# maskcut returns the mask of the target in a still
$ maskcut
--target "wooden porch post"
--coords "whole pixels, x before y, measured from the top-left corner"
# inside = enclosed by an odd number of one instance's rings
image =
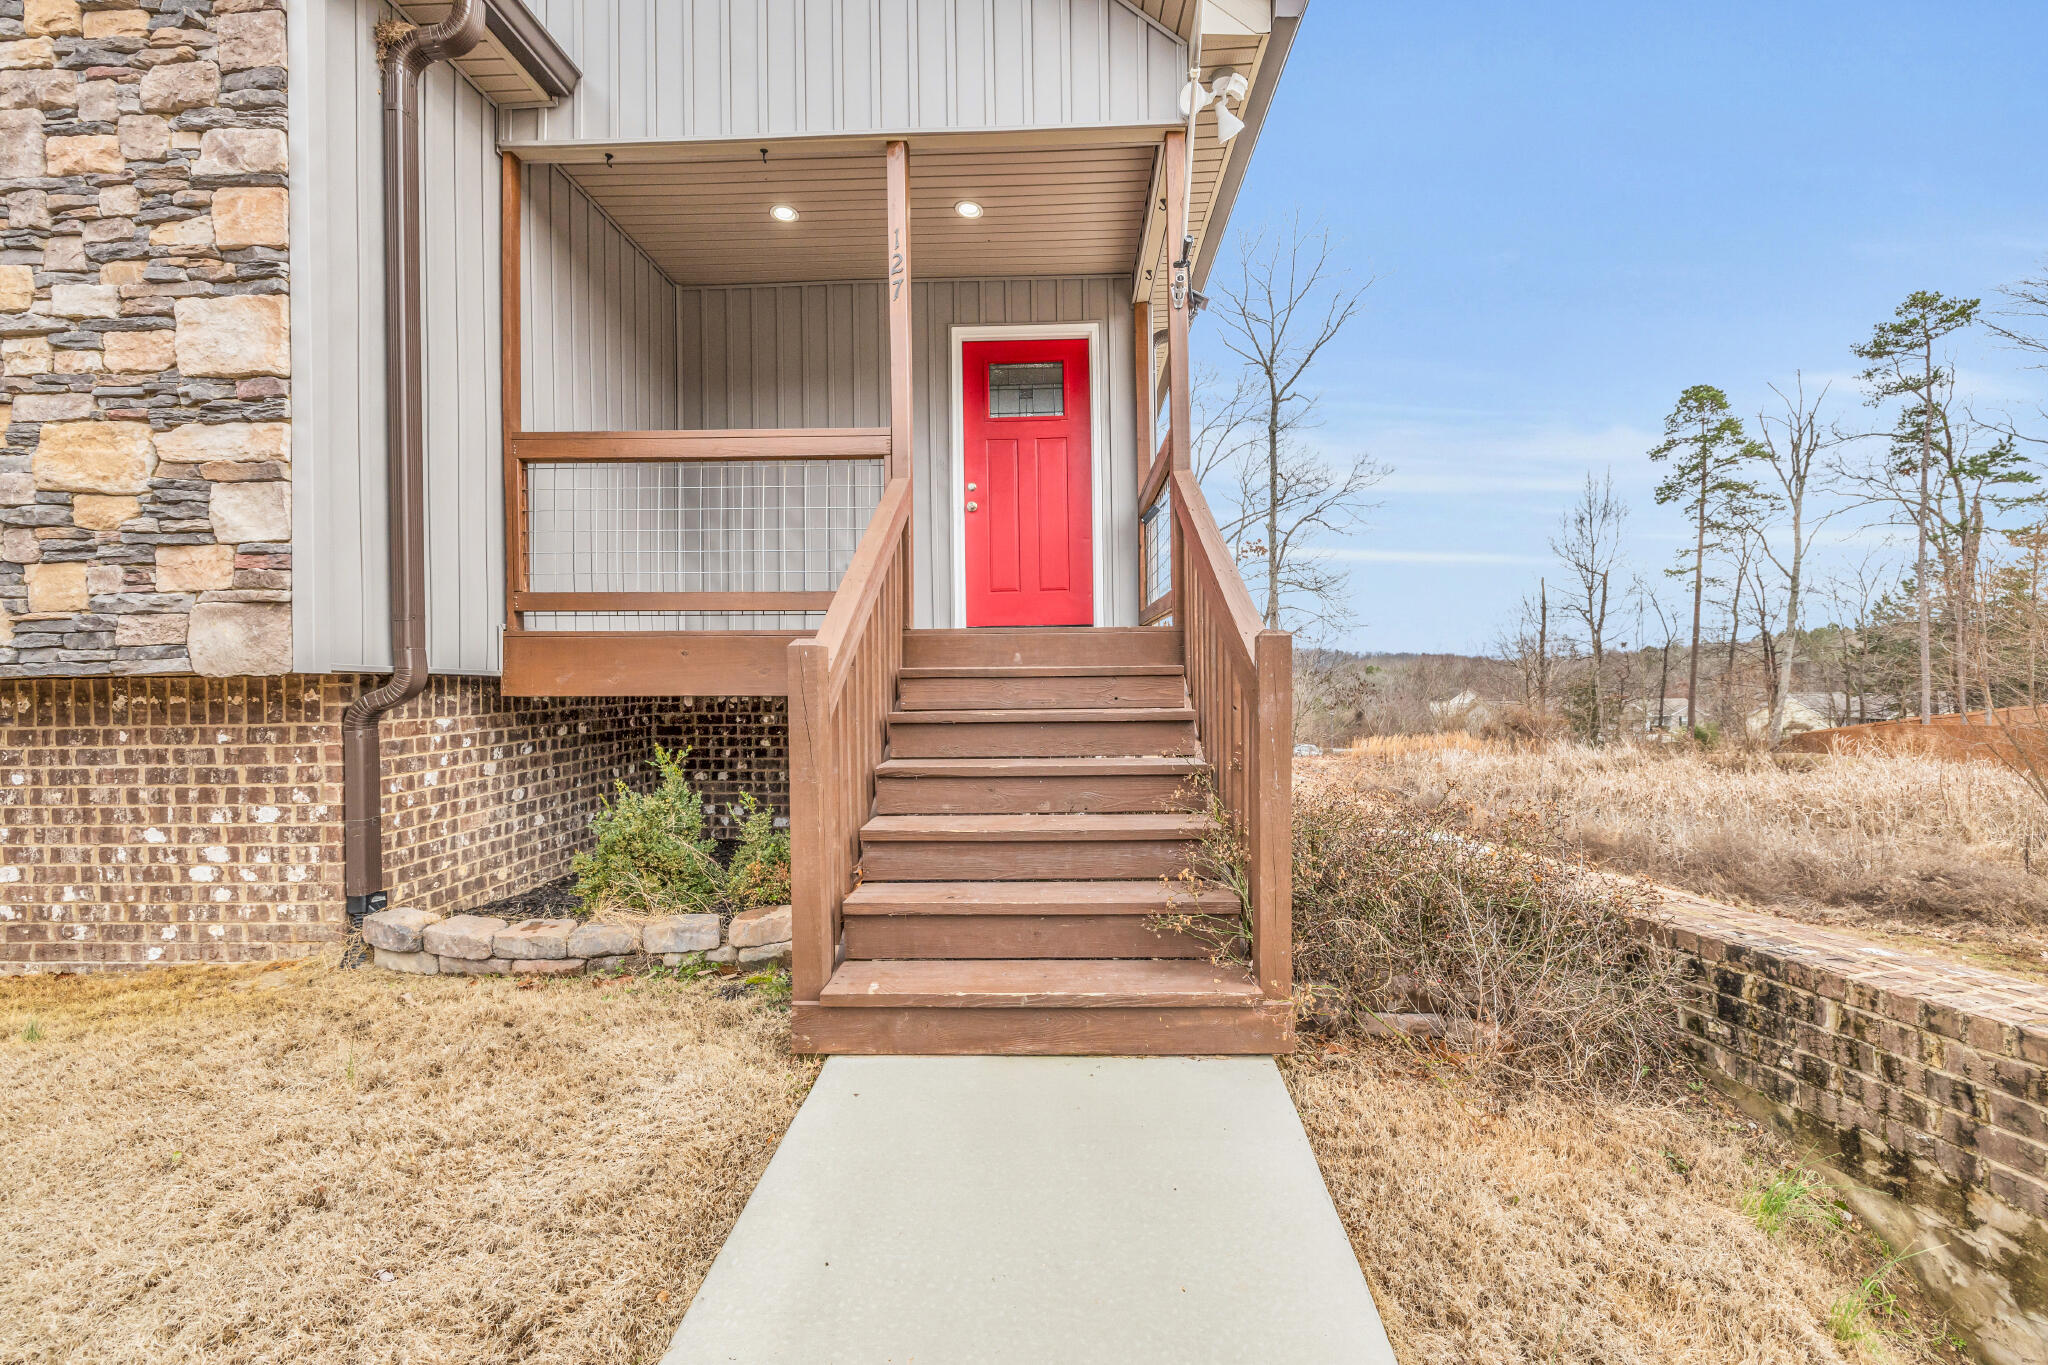
[[[1165,247],[1170,275],[1167,372],[1171,471],[1191,469],[1191,414],[1188,305],[1191,286],[1191,266],[1182,262],[1188,253],[1186,131],[1175,129],[1165,134],[1163,151],[1167,223]],[[1186,585],[1186,554],[1177,517],[1173,534],[1174,623],[1186,631],[1190,626],[1187,611],[1191,598]]]
[[[907,142],[898,140],[887,143],[889,353],[890,357],[890,414],[891,448],[888,469],[889,478],[909,476],[912,462],[913,416],[911,241]]]
[[[514,604],[527,585],[527,527],[524,465],[516,458],[515,439],[523,427],[522,210],[522,166],[510,152],[501,154],[501,458],[504,499],[505,610],[503,624],[509,635],[523,630],[523,616]]]
[[[914,457],[913,299],[908,154],[907,141],[890,141],[886,148],[886,174],[888,205],[888,273],[891,453],[886,467],[888,479],[911,477]],[[903,621],[906,628],[914,621],[915,572],[903,574]],[[914,533],[907,532],[906,558],[914,552]]]
[[[1151,306],[1148,299],[1133,304],[1135,425],[1137,447],[1136,460],[1139,484],[1142,489],[1157,449],[1151,335]],[[1139,508],[1140,515],[1147,509]]]

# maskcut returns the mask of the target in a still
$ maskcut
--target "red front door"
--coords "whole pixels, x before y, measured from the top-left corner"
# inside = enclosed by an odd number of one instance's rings
[[[1084,339],[963,342],[964,478],[966,625],[971,626],[1093,625],[1093,547],[1088,342]]]

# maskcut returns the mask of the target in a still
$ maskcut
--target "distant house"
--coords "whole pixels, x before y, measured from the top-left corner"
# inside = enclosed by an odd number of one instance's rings
[[[1457,729],[1476,734],[1491,725],[1496,717],[1496,708],[1468,687],[1451,698],[1428,703],[1432,719],[1440,730]]]
[[[1660,705],[1655,699],[1642,703],[1632,703],[1630,709],[1633,717],[1647,732],[1665,732],[1685,729],[1689,725],[1690,709],[1689,699],[1682,697],[1665,697]]]
[[[1828,728],[1833,724],[1828,716],[1795,693],[1784,701],[1781,707],[1783,717],[1779,734],[1786,736]],[[1752,738],[1761,739],[1770,736],[1773,709],[1767,706],[1751,712],[1745,719],[1745,731]]]

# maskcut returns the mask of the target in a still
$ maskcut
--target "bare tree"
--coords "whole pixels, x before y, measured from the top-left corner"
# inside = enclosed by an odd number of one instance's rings
[[[1576,581],[1577,594],[1566,608],[1585,628],[1592,666],[1591,740],[1599,744],[1604,733],[1604,666],[1611,577],[1621,559],[1621,543],[1628,513],[1627,507],[1613,492],[1611,472],[1596,480],[1589,472],[1579,498],[1562,516],[1550,548]]]
[[[1326,621],[1336,615],[1342,575],[1314,563],[1310,540],[1318,533],[1342,532],[1363,509],[1361,494],[1385,475],[1386,469],[1361,456],[1335,464],[1324,461],[1297,438],[1301,429],[1311,423],[1316,395],[1305,383],[1312,365],[1357,313],[1366,285],[1347,285],[1327,230],[1304,231],[1297,217],[1284,229],[1241,240],[1236,278],[1221,288],[1216,306],[1223,344],[1239,357],[1258,394],[1258,414],[1263,424],[1261,457],[1234,460],[1239,495],[1236,540],[1240,556],[1265,559],[1266,625],[1278,629],[1284,596],[1311,603],[1309,615]],[[1262,534],[1247,534],[1262,521]]]
[[[2010,344],[2040,356],[2036,368],[2048,368],[2048,262],[2044,262],[2040,273],[2020,280],[2001,289],[2007,305],[1984,318],[1987,327]]]
[[[1770,514],[1782,514],[1787,520],[1785,538],[1776,541],[1767,532],[1758,537],[1762,550],[1785,580],[1785,610],[1783,644],[1778,648],[1769,739],[1774,746],[1783,738],[1784,700],[1791,695],[1800,624],[1806,559],[1814,538],[1840,507],[1815,515],[1809,505],[1822,453],[1845,440],[1839,433],[1821,426],[1820,412],[1829,388],[1825,384],[1809,404],[1800,374],[1795,376],[1795,391],[1789,396],[1775,384],[1770,387],[1783,406],[1778,414],[1759,412],[1755,458],[1773,473],[1777,486],[1757,508]]]
[[[1241,564],[1264,564],[1268,595],[1266,622],[1277,629],[1284,614],[1289,628],[1326,635],[1350,623],[1346,573],[1339,564],[1318,552],[1314,543],[1326,536],[1340,536],[1356,527],[1360,517],[1374,506],[1363,496],[1389,472],[1386,466],[1361,455],[1344,462],[1331,462],[1304,441],[1288,436],[1279,447],[1277,463],[1271,463],[1265,450],[1225,471],[1235,479],[1222,499],[1230,510],[1220,528]]]
[[[1522,704],[1540,717],[1547,715],[1551,655],[1546,581],[1540,580],[1537,594],[1525,594],[1518,604],[1514,620],[1497,636],[1493,655],[1513,669],[1519,682]]]
[[[1192,377],[1191,408],[1191,467],[1197,481],[1207,486],[1213,476],[1236,470],[1254,454],[1262,422],[1259,410],[1262,398],[1251,371],[1240,369],[1228,385],[1214,366],[1199,366]],[[1149,462],[1154,452],[1142,452],[1143,458]]]
[[[1671,650],[1677,638],[1678,615],[1669,608],[1651,583],[1638,576],[1632,590],[1638,605],[1638,614],[1645,619],[1654,618],[1661,643],[1659,650],[1658,690],[1653,707],[1646,707],[1646,721],[1651,729],[1661,732],[1667,729]],[[1695,722],[1689,700],[1687,720],[1688,728]]]

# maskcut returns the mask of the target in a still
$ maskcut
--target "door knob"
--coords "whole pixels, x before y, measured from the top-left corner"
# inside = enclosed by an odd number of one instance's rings
[[[966,506],[966,510],[969,512],[973,512],[978,510],[978,503],[974,501],[969,501]]]

